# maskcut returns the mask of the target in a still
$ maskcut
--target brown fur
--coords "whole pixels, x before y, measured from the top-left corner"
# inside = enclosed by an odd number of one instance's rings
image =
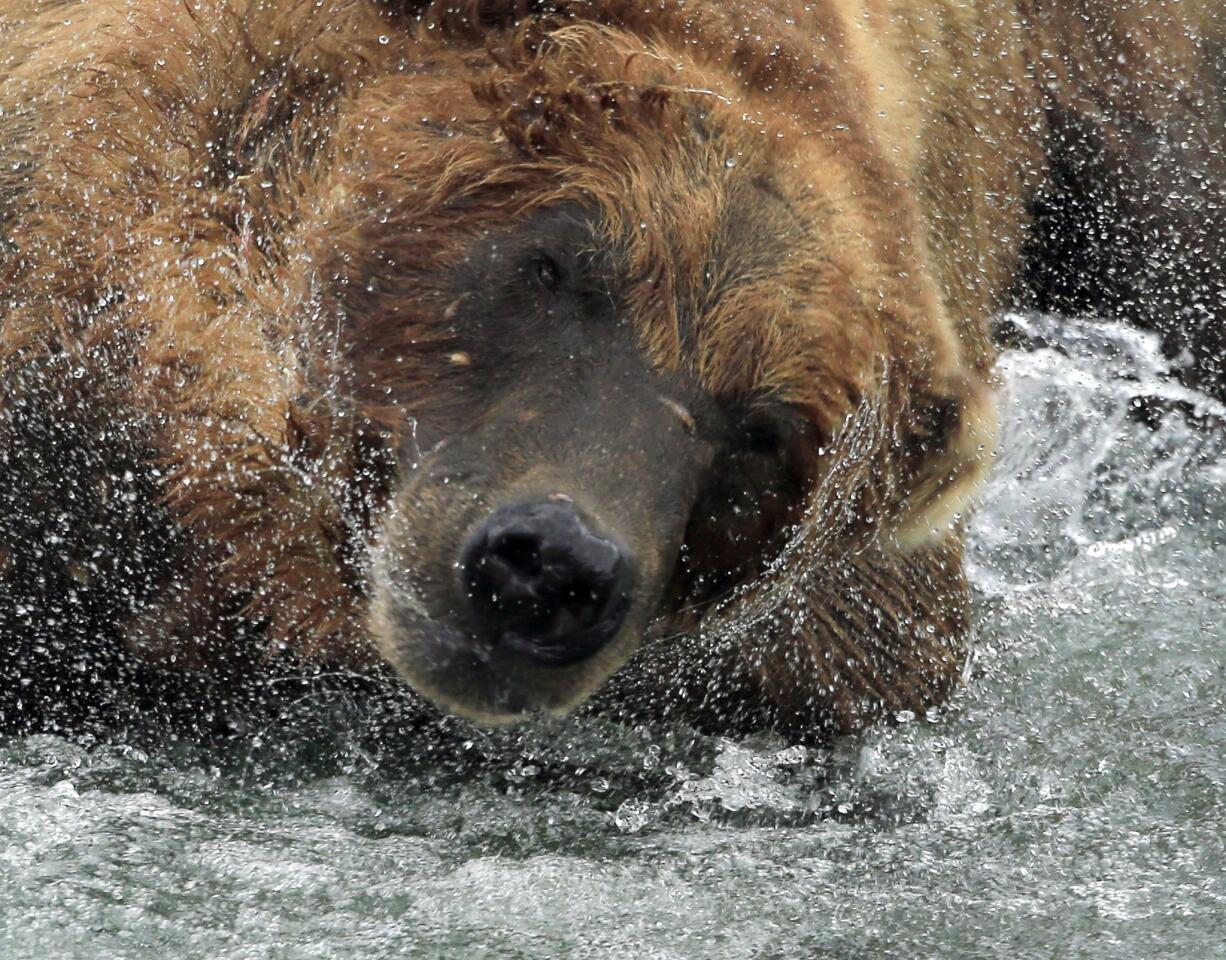
[[[994,423],[988,318],[1012,285],[1033,195],[1043,182],[1048,112],[1058,106],[1122,131],[1182,105],[1197,63],[1194,4],[1051,0],[750,2],[560,3],[544,15],[493,0],[448,6],[363,0],[0,0],[0,402],[11,419],[30,383],[67,385],[79,365],[118,417],[142,422],[131,443],[154,478],[170,534],[158,594],[121,618],[123,640],[151,664],[209,668],[254,633],[259,657],[281,653],[372,668],[382,662],[370,639],[371,549],[391,499],[429,516],[431,492],[402,493],[395,460],[418,420],[477,430],[466,384],[474,365],[446,332],[451,305],[414,278],[446,269],[482,231],[548,205],[581,199],[600,210],[607,243],[634,278],[626,308],[652,369],[687,377],[718,403],[780,403],[806,419],[792,452],[807,481],[804,501],[770,513],[726,557],[711,526],[693,521],[685,547],[704,577],[678,569],[651,643],[614,683],[633,693],[671,681],[678,714],[710,713],[697,689],[725,689],[723,709],[791,728],[852,727],[882,713],[923,710],[944,698],[960,672],[968,626],[959,521],[990,461]],[[695,586],[730,570],[722,603]],[[11,470],[8,509],[21,510],[19,471]]]

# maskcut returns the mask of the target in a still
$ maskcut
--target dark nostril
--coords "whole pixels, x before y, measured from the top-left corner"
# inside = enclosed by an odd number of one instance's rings
[[[600,533],[569,501],[553,500],[504,507],[491,514],[470,537],[462,552],[460,566],[472,612],[482,633],[500,644],[523,652],[542,662],[558,664],[581,660],[607,644],[619,630],[629,604],[629,565],[624,551],[614,539]]]

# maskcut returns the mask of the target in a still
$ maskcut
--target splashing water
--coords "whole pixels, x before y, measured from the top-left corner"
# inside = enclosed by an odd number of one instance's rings
[[[1122,328],[1029,315],[1011,320],[1042,347],[1002,359],[1007,398],[999,463],[974,524],[970,565],[980,604],[976,676],[947,711],[815,751],[761,738],[738,743],[582,721],[489,736],[446,726],[405,753],[372,754],[344,734],[292,750],[256,739],[241,759],[185,743],[146,750],[35,737],[0,742],[0,957],[698,957],[1207,957],[1221,954],[1226,926],[1226,411],[1203,396],[1171,385],[1153,339]]]

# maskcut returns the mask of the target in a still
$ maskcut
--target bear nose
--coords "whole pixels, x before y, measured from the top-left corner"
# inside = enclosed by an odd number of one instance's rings
[[[615,636],[624,621],[629,604],[630,565],[624,549],[611,537],[600,532],[569,500],[559,499],[507,506],[494,511],[469,538],[462,551],[460,567],[471,608],[482,633],[500,645],[522,653],[544,664],[562,665],[585,659],[606,645]]]

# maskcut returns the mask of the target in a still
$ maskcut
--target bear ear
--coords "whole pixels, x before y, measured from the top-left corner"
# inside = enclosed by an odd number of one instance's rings
[[[906,476],[910,478],[905,488],[905,498],[892,536],[905,550],[918,548],[944,539],[974,497],[988,470],[994,454],[997,424],[995,394],[989,385],[971,375],[962,375],[929,385],[914,394],[902,441]]]

